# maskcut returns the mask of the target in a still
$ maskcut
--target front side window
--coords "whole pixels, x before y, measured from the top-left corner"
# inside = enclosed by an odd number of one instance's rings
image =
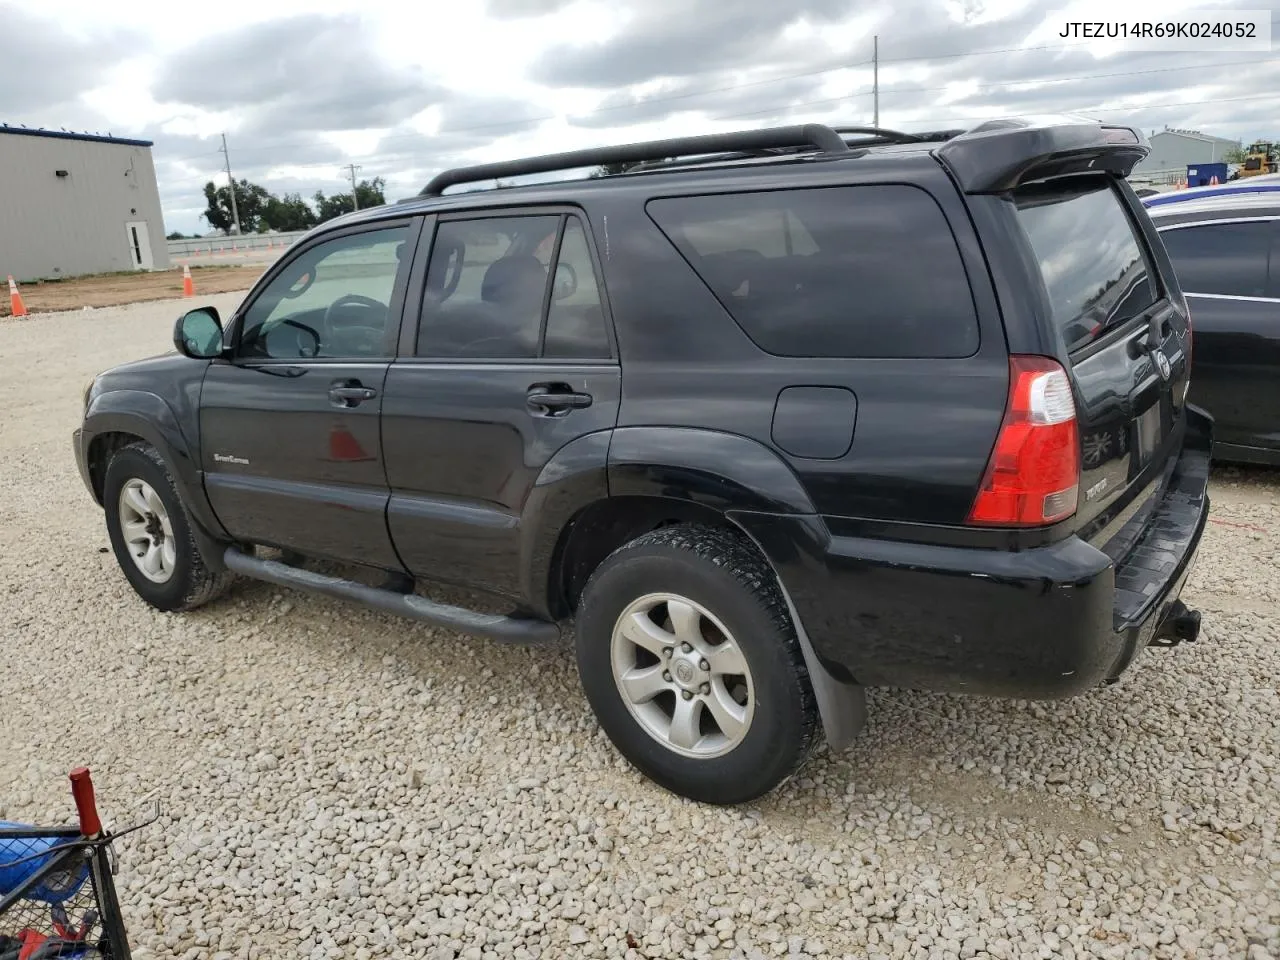
[[[398,274],[404,265],[409,227],[399,226],[337,237],[304,250],[275,276],[245,312],[237,353],[245,359],[281,359],[285,360],[378,357],[387,355],[392,301]]]
[[[444,221],[438,225],[429,262],[416,351],[417,356],[441,359],[603,359],[611,356],[602,301],[584,228],[577,216],[551,215],[489,217]],[[558,240],[559,256],[552,270]]]

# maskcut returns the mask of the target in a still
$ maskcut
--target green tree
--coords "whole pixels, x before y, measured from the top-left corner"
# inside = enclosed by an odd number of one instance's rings
[[[1224,154],[1223,159],[1224,162],[1238,164],[1243,163],[1246,157],[1246,150],[1242,147],[1233,147]]]
[[[322,191],[317,191],[313,198],[315,203],[317,220],[322,223],[334,218],[353,211],[354,207],[351,192],[330,195],[326,197]],[[383,177],[376,177],[372,181],[366,180],[359,183],[356,188],[356,195],[361,209],[384,205],[386,201],[384,193],[385,181]]]
[[[175,231],[168,234],[166,239],[171,240],[179,240],[186,239],[185,235],[179,231]]]
[[[264,188],[241,178],[236,185],[236,205],[242,232],[246,234],[257,232],[262,214],[272,195]],[[207,182],[204,189],[208,209],[202,215],[212,227],[225,233],[231,232],[235,222],[232,213],[230,192],[226,186],[218,187],[212,182]]]
[[[286,232],[307,230],[316,225],[317,215],[300,195],[295,193],[277,197],[270,195],[263,209],[260,229]]]
[[[620,162],[602,164],[594,169],[590,175],[593,178],[622,174],[648,161],[624,161]]]

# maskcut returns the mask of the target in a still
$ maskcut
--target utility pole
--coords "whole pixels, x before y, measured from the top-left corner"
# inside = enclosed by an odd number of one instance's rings
[[[352,186],[352,193],[354,210],[359,210],[356,183],[356,171],[363,168],[359,165],[352,163],[347,165]]]
[[[879,100],[878,77],[878,34],[873,39],[873,89],[874,113],[873,126],[879,127]]]
[[[221,152],[224,153],[226,161],[226,171],[228,178],[228,182],[235,233],[240,235],[241,229],[236,198],[235,185],[231,170],[225,134],[223,132]]]

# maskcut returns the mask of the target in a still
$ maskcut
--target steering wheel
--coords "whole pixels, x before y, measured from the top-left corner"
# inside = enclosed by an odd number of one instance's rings
[[[361,343],[359,349],[363,355],[378,348],[384,335],[387,306],[378,300],[358,294],[346,294],[333,301],[326,309],[323,320],[326,342],[332,340],[337,332],[334,319],[348,306],[358,306],[381,312],[380,322],[363,322],[359,319],[341,322],[341,337],[350,334],[360,337]]]

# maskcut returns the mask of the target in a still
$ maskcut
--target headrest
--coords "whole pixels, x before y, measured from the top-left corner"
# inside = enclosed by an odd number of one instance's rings
[[[518,299],[541,295],[545,287],[546,270],[538,259],[530,254],[500,258],[487,269],[482,282],[481,299],[487,302],[504,301],[508,302]]]

